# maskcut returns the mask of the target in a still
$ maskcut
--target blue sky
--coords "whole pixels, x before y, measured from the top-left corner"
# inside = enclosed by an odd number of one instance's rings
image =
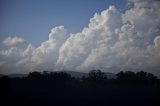
[[[88,26],[89,20],[95,13],[95,12],[99,13],[110,5],[114,5],[118,8],[123,11],[127,8],[126,5],[125,1],[121,0],[0,0],[0,39],[1,41],[7,37],[10,36],[17,36],[21,37],[35,45],[38,45],[43,41],[47,39],[51,29],[56,26],[63,25],[68,31],[68,33],[73,33],[80,32],[83,28]]]

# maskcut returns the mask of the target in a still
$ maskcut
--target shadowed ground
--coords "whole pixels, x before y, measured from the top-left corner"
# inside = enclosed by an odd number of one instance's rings
[[[88,75],[88,77],[76,78],[72,77],[68,74],[63,72],[55,72],[45,73],[34,72],[30,73],[27,77],[21,78],[9,78],[6,76],[1,77],[0,80],[1,87],[0,90],[1,96],[0,103],[4,105],[44,105],[64,105],[85,106],[83,105],[90,106],[90,105],[95,106],[128,105],[128,106],[135,105],[135,106],[139,105],[158,106],[160,103],[160,81],[157,77],[152,74],[141,71],[141,72],[134,73],[129,71],[123,72],[119,72],[116,79],[107,79],[103,72],[99,70],[92,70]]]

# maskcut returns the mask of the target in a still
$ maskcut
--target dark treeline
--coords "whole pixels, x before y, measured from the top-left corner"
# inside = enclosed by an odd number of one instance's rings
[[[93,70],[89,72],[87,77],[78,78],[74,77],[67,73],[63,72],[51,72],[45,71],[41,73],[39,72],[33,72],[29,73],[27,77],[19,78],[9,78],[8,76],[4,76],[0,78],[0,103],[4,105],[33,105],[67,105],[82,106],[86,105],[87,106],[94,105],[98,106],[115,105],[130,105],[128,106],[135,105],[145,105],[152,106],[160,104],[160,79],[152,74],[142,71],[134,73],[130,71],[120,72],[116,74],[117,78],[113,79],[108,79],[104,73],[99,70]]]

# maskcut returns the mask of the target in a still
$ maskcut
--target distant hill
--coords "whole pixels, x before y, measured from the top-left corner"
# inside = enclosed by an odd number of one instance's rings
[[[88,73],[81,72],[71,71],[53,71],[56,72],[63,72],[67,73],[71,75],[71,77],[80,78],[82,78],[84,75],[84,77],[88,77]],[[21,78],[26,77],[29,75],[27,74],[19,74],[13,73],[15,74],[9,74],[8,76],[11,78]],[[116,78],[116,75],[112,73],[108,72],[104,72],[108,79]],[[5,75],[0,74],[0,78],[1,77]],[[50,72],[50,71],[49,70],[49,72]]]
[[[61,72],[65,72],[71,75],[71,77],[82,78],[83,76],[86,77],[88,76],[88,73],[79,72],[71,71],[63,71]]]
[[[105,76],[106,75],[108,79],[112,79],[112,78],[116,79],[117,78],[116,74],[108,72],[105,72]]]
[[[65,72],[69,74],[73,77],[80,78],[84,76],[84,77],[88,77],[88,73],[81,72],[69,71],[62,71],[60,72]],[[114,80],[117,76],[115,74],[108,72],[104,72],[108,79],[110,79],[114,78]]]
[[[5,76],[7,75],[1,74],[0,73],[0,78],[4,76]]]
[[[20,78],[27,77],[29,75],[27,74],[19,74],[13,73],[15,74],[9,74],[8,76],[11,78]]]

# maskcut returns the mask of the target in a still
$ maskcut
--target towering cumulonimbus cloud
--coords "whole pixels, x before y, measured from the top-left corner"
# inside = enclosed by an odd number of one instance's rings
[[[83,29],[83,31],[74,35],[71,35],[67,40],[62,46],[60,49],[59,58],[57,62],[57,65],[64,69],[81,68],[81,64],[85,63],[85,65],[89,66],[90,63],[91,61],[93,66],[93,62],[98,62],[98,60],[96,59],[94,60],[95,57],[100,55],[102,56],[101,52],[104,52],[105,48],[106,49],[115,43],[117,38],[118,38],[113,31],[117,28],[121,28],[120,27],[122,23],[121,14],[114,6],[110,6],[108,10],[102,11],[100,15],[96,13],[93,18],[90,19],[90,23],[88,27]],[[102,50],[97,52],[91,60],[90,57],[96,49],[102,49]],[[103,50],[102,47],[102,46],[104,46]],[[86,62],[89,59],[89,60],[86,64]],[[106,51],[105,54],[107,53]]]
[[[16,47],[12,47],[7,50],[0,50],[0,68],[4,70],[4,72],[9,73],[14,70],[25,70],[24,72],[40,70],[69,70],[88,71],[92,69],[99,69],[114,72],[122,70],[129,70],[136,71],[143,70],[157,74],[160,74],[158,70],[160,67],[160,16],[160,1],[156,0],[128,0],[128,1],[134,5],[123,13],[121,12],[113,6],[109,6],[107,10],[102,11],[100,14],[96,13],[90,20],[90,24],[80,32],[75,34],[68,34],[66,29],[62,26],[59,26],[52,29],[49,35],[49,39],[41,43],[40,47],[35,47],[30,43],[27,48],[23,49]],[[17,58],[12,59],[13,55]],[[6,67],[10,64],[10,67]]]
[[[19,61],[17,65],[19,66],[28,65],[25,67],[30,67],[31,72],[32,71],[37,70],[46,70],[51,69],[52,71],[55,67],[54,66],[58,58],[59,54],[59,49],[63,43],[64,43],[67,38],[67,33],[66,28],[65,30],[63,26],[58,26],[60,27],[56,27],[52,29],[50,34],[49,35],[49,39],[47,41],[43,42],[42,42],[40,46],[34,49],[33,49],[34,47],[30,44],[26,50],[25,50],[23,54],[30,54],[23,59]],[[26,64],[27,63],[29,64]]]

